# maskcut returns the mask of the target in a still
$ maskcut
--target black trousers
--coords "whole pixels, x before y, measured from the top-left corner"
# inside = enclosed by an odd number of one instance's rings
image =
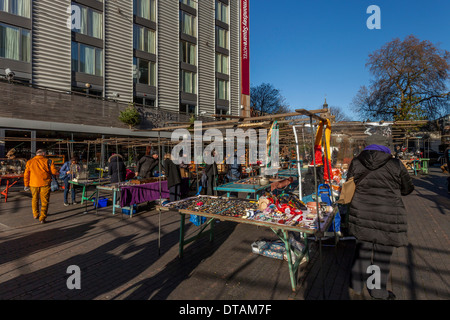
[[[359,294],[362,292],[364,286],[367,286],[368,278],[371,277],[369,282],[371,285],[375,283],[373,275],[375,274],[373,270],[368,272],[369,266],[375,266],[379,267],[379,289],[374,288],[372,289],[368,288],[370,295],[375,298],[384,299],[388,297],[389,295],[387,288],[387,282],[390,269],[390,262],[394,247],[368,242],[356,240],[356,248],[351,273],[350,285],[355,292]]]
[[[170,202],[171,202],[175,201],[180,200],[180,192],[181,188],[179,187],[182,185],[178,184],[177,185],[171,186],[169,189],[169,198]]]
[[[207,187],[206,194],[209,195],[214,195],[215,179],[215,177],[213,176],[208,176],[207,179]]]

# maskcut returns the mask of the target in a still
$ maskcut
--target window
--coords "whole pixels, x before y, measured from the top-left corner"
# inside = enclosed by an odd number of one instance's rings
[[[191,7],[195,9],[196,7],[196,1],[192,0],[180,0],[180,2]]]
[[[196,35],[195,16],[193,16],[185,12],[180,10],[180,32],[191,36],[196,37]]]
[[[225,74],[229,74],[228,67],[228,56],[222,54],[216,53],[216,72],[222,73]]]
[[[103,50],[101,49],[75,42],[72,42],[72,71],[79,72],[97,76],[103,76]]]
[[[187,104],[181,103],[180,106],[180,110],[179,108],[180,113],[191,114],[195,114],[196,112],[196,106],[191,104]]]
[[[216,114],[223,115],[227,115],[229,113],[229,109],[228,107],[220,106],[216,106]]]
[[[142,105],[145,107],[153,107],[153,109],[156,105],[156,103],[155,99],[151,98],[138,97],[134,97],[134,102],[137,104]]]
[[[26,62],[31,62],[31,35],[30,31],[25,29],[14,27],[4,24],[0,24],[0,57],[3,58]]]
[[[12,14],[28,18],[31,18],[31,0],[0,0],[0,11],[3,11]]]
[[[196,73],[188,71],[182,70],[181,69],[180,84],[180,89],[182,92],[196,94]]]
[[[156,86],[156,65],[154,62],[138,58],[133,58],[134,78],[134,82],[151,86]]]
[[[134,0],[133,2],[134,14],[135,15],[142,18],[155,22],[156,22],[156,0]]]
[[[223,80],[219,79],[216,79],[216,98],[219,99],[225,100],[229,100],[228,93],[228,81]]]
[[[103,13],[94,10],[77,4],[81,10],[81,16],[80,29],[72,29],[76,32],[96,38],[103,39]]]
[[[192,65],[196,65],[196,47],[195,45],[185,41],[180,41],[180,61]]]
[[[152,30],[142,27],[135,25],[134,26],[134,49],[154,54],[156,53],[156,45],[155,47],[156,39],[155,32]]]
[[[215,19],[228,24],[228,6],[221,2],[217,0],[215,2]]]
[[[228,34],[227,30],[224,29],[218,26],[215,27],[216,33],[216,45],[219,47],[226,49],[228,49],[228,37],[227,39]]]

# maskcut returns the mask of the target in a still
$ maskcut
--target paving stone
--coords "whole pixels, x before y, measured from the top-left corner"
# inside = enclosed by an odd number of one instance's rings
[[[178,257],[179,225],[179,214],[170,212],[160,214],[154,210],[140,212],[131,218],[120,214],[113,216],[110,208],[101,208],[96,215],[91,204],[84,215],[85,205],[63,206],[62,192],[52,193],[48,222],[45,226],[35,222],[31,214],[31,198],[24,191],[12,191],[6,203],[0,202],[0,299],[31,300],[53,299],[58,300],[226,300],[319,300],[323,298],[335,300],[357,299],[348,293],[349,275],[354,251],[354,240],[339,241],[336,246],[322,247],[322,265],[319,257],[318,242],[311,242],[312,254],[309,262],[302,265],[298,273],[299,283],[296,291],[292,293],[287,262],[258,255],[251,252],[251,243],[261,239],[278,239],[270,229],[228,222],[216,223],[214,241],[205,238],[185,246],[183,259]],[[388,286],[395,292],[399,300],[419,300],[450,299],[450,198],[446,191],[446,178],[437,168],[431,168],[429,175],[412,177],[417,190],[404,199],[408,213],[409,247],[394,249]],[[78,265],[81,269],[81,290],[69,290],[65,284],[69,276],[66,268],[71,265]],[[199,229],[187,220],[186,234],[192,234]],[[325,281],[325,292],[322,284],[322,275]],[[367,291],[362,298],[367,299]]]

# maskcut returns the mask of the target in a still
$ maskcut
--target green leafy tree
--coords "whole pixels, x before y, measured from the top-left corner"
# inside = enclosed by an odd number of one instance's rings
[[[129,103],[127,108],[125,110],[121,111],[120,110],[119,120],[125,124],[131,129],[136,126],[141,122],[141,117],[139,113],[134,104],[135,103]]]

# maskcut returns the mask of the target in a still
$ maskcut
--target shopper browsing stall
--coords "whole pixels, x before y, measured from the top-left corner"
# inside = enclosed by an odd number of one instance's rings
[[[170,153],[167,153],[164,158],[165,158],[164,163],[164,169],[167,180],[167,186],[169,190],[169,197],[170,202],[176,201],[180,199],[181,185],[182,180],[181,178],[181,174],[179,166],[172,161],[172,157]]]
[[[72,204],[77,204],[76,199],[76,195],[74,186],[69,183],[70,180],[73,180],[80,171],[80,166],[78,165],[78,161],[77,157],[72,157],[71,160],[64,163],[60,170],[60,178],[64,184],[64,205],[67,206],[69,205],[68,200],[68,193],[71,188],[71,194]]]
[[[136,169],[136,176],[137,176],[141,178],[148,178],[153,177],[153,173],[154,169],[158,166],[159,162],[159,155],[155,152],[150,155],[145,155],[138,161]]]
[[[366,147],[359,156],[353,159],[350,166],[347,179],[354,177],[356,189],[350,205],[349,220],[349,232],[357,238],[355,257],[351,273],[351,286],[356,294],[361,294],[364,285],[368,276],[367,269],[371,264],[380,267],[380,276],[381,288],[369,290],[371,296],[376,299],[395,299],[395,295],[386,288],[390,265],[390,261],[394,248],[408,245],[407,232],[407,219],[406,212],[402,197],[411,193],[415,189],[410,176],[401,161],[392,157],[390,149],[385,146],[372,144]]]
[[[204,172],[206,176],[207,191],[206,195],[214,195],[214,188],[216,183],[216,179],[218,176],[218,170],[217,165],[215,161],[216,152],[214,149],[211,154],[211,158],[213,162],[211,164],[207,164],[204,170]]]
[[[108,160],[109,164],[108,165],[108,174],[110,175],[111,179],[111,183],[124,182],[126,179],[126,167],[124,163],[123,158],[120,154],[113,154]]]

